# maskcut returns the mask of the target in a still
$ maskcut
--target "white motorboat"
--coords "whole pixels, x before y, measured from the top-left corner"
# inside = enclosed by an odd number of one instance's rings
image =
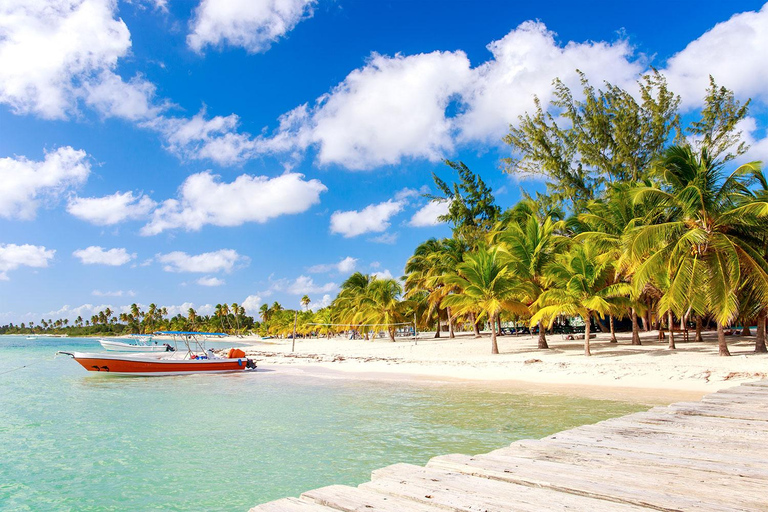
[[[237,372],[256,369],[256,365],[251,359],[247,358],[242,350],[234,348],[228,350],[225,357],[218,356],[211,350],[205,350],[204,341],[205,336],[220,336],[220,333],[204,333],[181,331],[167,331],[160,333],[173,336],[174,350],[164,354],[153,353],[135,354],[88,353],[59,351],[58,354],[69,355],[88,371],[114,375],[153,376],[194,374],[199,373],[220,373]]]

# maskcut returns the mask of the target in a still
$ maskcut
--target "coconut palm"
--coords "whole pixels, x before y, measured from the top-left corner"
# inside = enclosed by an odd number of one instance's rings
[[[404,302],[399,301],[403,291],[399,282],[393,278],[385,279],[374,278],[370,283],[365,294],[359,302],[360,310],[357,314],[359,319],[364,319],[367,324],[385,326],[391,340],[395,341],[396,324],[403,321]]]
[[[565,223],[561,221],[555,221],[550,215],[540,220],[534,212],[522,215],[522,209],[516,217],[517,221],[510,222],[506,228],[495,235],[494,240],[499,242],[504,250],[510,255],[509,264],[513,273],[519,278],[525,280],[530,286],[530,305],[532,313],[536,311],[536,300],[547,288],[547,282],[545,278],[545,270],[554,260],[557,255],[567,249],[568,239],[560,233],[565,228]],[[539,322],[538,349],[549,349],[546,339],[546,330]]]
[[[594,313],[602,318],[618,307],[625,307],[629,305],[628,296],[632,287],[627,283],[616,283],[613,278],[613,270],[610,262],[605,260],[592,242],[575,243],[569,252],[558,257],[556,262],[546,268],[547,283],[550,287],[540,294],[535,304],[536,312],[531,319],[531,325],[543,321],[551,325],[559,315],[580,315],[585,322],[585,338],[584,351],[587,356],[591,355],[590,346],[591,318]]]
[[[768,265],[764,257],[764,250],[755,248],[744,234],[765,227],[765,219],[768,214],[768,202],[751,194],[749,186],[765,181],[758,163],[753,162],[739,167],[729,175],[725,174],[721,163],[709,157],[705,148],[697,155],[688,147],[675,146],[669,149],[652,173],[659,181],[659,186],[638,187],[635,198],[652,197],[659,201],[661,222],[642,227],[632,237],[631,251],[637,259],[648,256],[635,273],[635,287],[653,281],[653,274],[664,268],[670,279],[670,285],[659,302],[663,310],[709,312],[716,320],[720,356],[730,355],[723,329],[738,316],[739,306],[737,292],[741,286],[750,286],[762,304],[768,303]]]
[[[301,304],[303,308],[307,309],[307,308],[311,302],[311,299],[307,296],[309,295],[304,295],[301,300]]]
[[[502,311],[510,311],[520,313],[529,313],[525,303],[530,294],[530,286],[516,278],[506,260],[504,253],[496,246],[487,249],[482,246],[474,252],[465,254],[463,262],[457,266],[456,272],[444,277],[446,283],[456,286],[458,291],[444,298],[445,305],[452,307],[457,315],[467,310],[474,311],[479,309],[487,316],[491,325],[491,354],[499,354],[495,325]]]

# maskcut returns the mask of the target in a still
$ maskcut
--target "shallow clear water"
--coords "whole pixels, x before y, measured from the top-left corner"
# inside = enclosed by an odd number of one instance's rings
[[[509,390],[485,390],[465,384],[410,383],[319,378],[276,369],[248,374],[121,378],[89,373],[65,355],[54,359],[55,350],[100,350],[96,339],[38,339],[0,335],[0,510],[60,511],[131,510],[209,510],[244,511],[256,504],[329,484],[358,484],[369,479],[371,470],[397,462],[423,464],[433,456],[450,453],[483,453],[522,438],[539,438],[563,429],[644,409],[638,404]]]

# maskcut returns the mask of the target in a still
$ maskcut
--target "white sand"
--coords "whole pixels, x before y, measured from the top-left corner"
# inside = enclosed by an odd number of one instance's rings
[[[576,394],[595,387],[602,388],[604,397],[610,389],[616,397],[647,394],[662,397],[665,391],[670,392],[670,399],[692,399],[711,392],[768,376],[768,354],[753,354],[754,337],[728,336],[731,357],[718,357],[715,332],[704,333],[705,343],[683,343],[677,335],[677,350],[667,350],[667,342],[657,341],[657,332],[642,333],[642,346],[630,346],[631,333],[618,333],[619,344],[611,344],[603,333],[591,341],[592,357],[583,356],[583,340],[566,340],[560,335],[548,336],[549,350],[537,350],[537,337],[528,335],[498,337],[500,355],[491,355],[491,344],[489,334],[477,339],[471,334],[462,333],[452,340],[445,337],[437,339],[426,333],[417,340],[401,339],[394,343],[386,339],[366,340],[330,339],[297,339],[293,354],[290,339],[276,339],[260,341],[258,337],[238,340],[254,344],[245,351],[263,368],[292,366],[310,372],[333,370],[346,373],[349,377],[378,378],[394,377],[423,378],[442,380],[491,381],[498,386],[503,381],[514,381],[540,385],[551,385]]]

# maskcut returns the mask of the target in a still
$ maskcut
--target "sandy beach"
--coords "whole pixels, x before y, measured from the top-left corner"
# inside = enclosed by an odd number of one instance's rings
[[[583,340],[567,340],[561,335],[548,336],[549,350],[536,350],[536,337],[528,335],[498,337],[500,355],[491,355],[489,334],[477,339],[470,333],[460,333],[455,339],[433,337],[433,333],[425,333],[416,339],[406,338],[393,342],[380,338],[368,341],[339,338],[297,339],[293,354],[290,339],[272,339],[246,338],[239,340],[252,344],[245,352],[255,358],[261,368],[280,368],[291,367],[311,372],[326,371],[342,372],[353,376],[371,378],[415,378],[424,379],[503,382],[508,381],[561,388],[576,392],[576,388],[602,389],[603,393],[623,395],[673,393],[677,399],[681,394],[692,398],[711,392],[768,376],[768,355],[753,353],[754,337],[729,336],[731,357],[718,357],[717,352],[716,333],[704,333],[704,343],[678,342],[676,350],[667,350],[667,341],[660,342],[656,331],[641,334],[643,346],[630,346],[631,333],[617,333],[618,343],[610,343],[608,334],[599,334],[592,342],[592,357],[583,356]]]

